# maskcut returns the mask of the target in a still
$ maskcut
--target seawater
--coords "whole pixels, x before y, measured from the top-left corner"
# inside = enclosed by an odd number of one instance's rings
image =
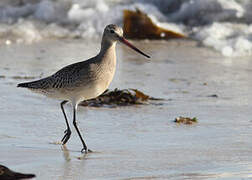
[[[45,39],[52,38],[58,39],[61,38],[96,38],[100,37],[106,25],[112,23],[122,25],[123,17],[123,10],[127,9],[132,10],[138,8],[149,15],[155,23],[160,26],[168,28],[175,31],[181,32],[198,41],[205,46],[211,47],[225,56],[229,56],[233,57],[240,56],[249,56],[252,52],[252,2],[249,0],[138,0],[134,1],[130,0],[94,0],[90,1],[74,0],[40,0],[36,1],[28,0],[24,0],[21,4],[13,0],[5,0],[0,2],[0,42],[8,44],[15,43],[31,43]]]

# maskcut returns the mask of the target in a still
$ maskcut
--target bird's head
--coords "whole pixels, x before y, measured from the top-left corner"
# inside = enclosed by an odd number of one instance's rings
[[[121,42],[134,50],[139,53],[143,55],[148,58],[150,58],[151,57],[147,55],[141,51],[133,45],[127,40],[123,37],[123,32],[122,28],[116,25],[112,24],[108,25],[107,25],[104,30],[103,38],[104,38],[108,41],[113,43],[118,41]]]

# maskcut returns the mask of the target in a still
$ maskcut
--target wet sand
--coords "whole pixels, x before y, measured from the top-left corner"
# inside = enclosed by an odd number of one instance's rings
[[[80,152],[82,146],[74,129],[70,140],[65,148],[53,143],[62,140],[65,124],[59,105],[59,101],[51,99],[32,93],[28,90],[15,88],[17,83],[49,75],[65,65],[88,58],[97,53],[99,49],[99,42],[88,43],[84,40],[53,40],[30,45],[0,46],[0,128],[0,163],[18,171],[37,174],[37,179],[71,179],[75,180],[90,179],[190,179],[247,179],[252,178],[252,110],[252,92],[252,64],[251,57],[235,58],[231,59],[222,56],[210,49],[198,47],[197,43],[189,41],[150,41],[134,42],[136,46],[152,56],[151,62],[122,45],[117,46],[118,63],[116,75],[110,88],[136,88],[152,96],[167,99],[163,102],[128,107],[108,108],[94,108],[80,107],[77,116],[79,126],[89,147],[95,152],[83,156]],[[195,125],[177,125],[172,121],[179,116],[197,117],[199,122]],[[67,112],[71,120],[70,106],[66,106]]]

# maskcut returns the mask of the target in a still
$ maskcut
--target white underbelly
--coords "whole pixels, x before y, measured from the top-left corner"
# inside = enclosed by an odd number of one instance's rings
[[[108,78],[101,78],[96,81],[93,82],[85,86],[77,88],[70,93],[71,95],[68,97],[77,102],[79,102],[85,100],[86,100],[98,97],[100,95],[108,88],[113,78],[114,73],[108,77],[109,76],[103,76]]]

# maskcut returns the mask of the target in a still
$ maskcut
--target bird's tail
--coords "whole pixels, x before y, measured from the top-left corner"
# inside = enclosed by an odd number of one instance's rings
[[[43,78],[45,79],[42,79],[34,81],[22,83],[18,84],[17,87],[27,88],[32,89],[36,89],[45,88],[49,85],[48,78]]]
[[[36,80],[38,81],[34,81],[23,83],[18,84],[17,87],[26,88],[32,89],[36,89],[41,88],[42,82],[41,84],[41,80]]]
[[[17,86],[17,87],[28,88],[30,87],[30,83],[19,83]]]

